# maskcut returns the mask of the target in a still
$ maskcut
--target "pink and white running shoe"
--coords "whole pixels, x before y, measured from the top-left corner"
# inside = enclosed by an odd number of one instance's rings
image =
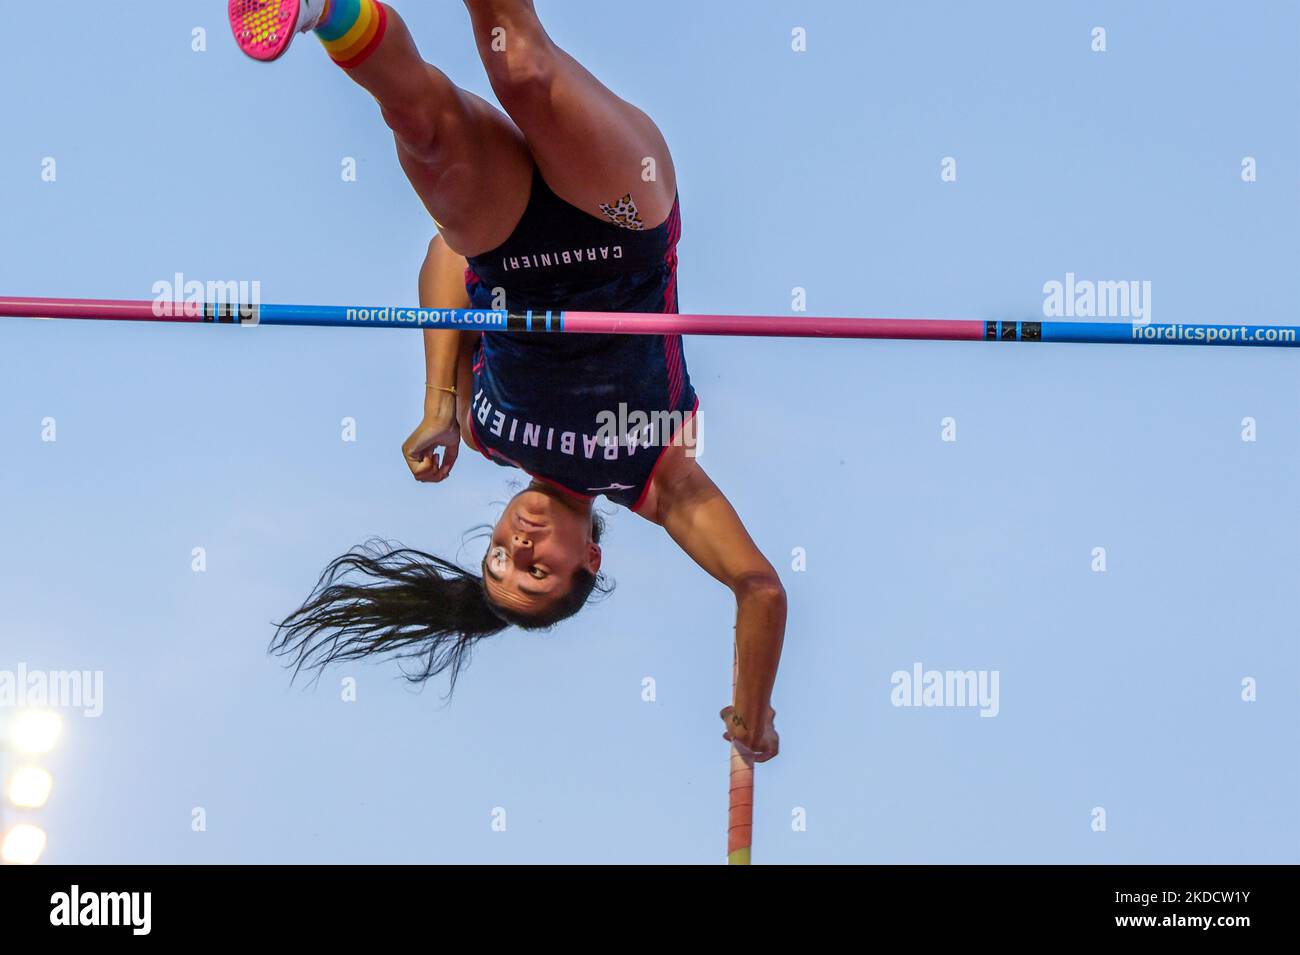
[[[228,11],[233,34],[240,49],[251,58],[261,61],[273,61],[283,55],[296,35],[313,30],[322,20],[329,0],[228,0]]]

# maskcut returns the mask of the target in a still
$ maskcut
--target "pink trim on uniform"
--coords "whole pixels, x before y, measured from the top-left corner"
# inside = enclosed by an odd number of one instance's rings
[[[480,440],[477,430],[475,418],[471,412],[470,419],[470,427],[474,440],[483,456],[494,463],[498,459],[523,472],[533,479],[563,492],[580,501],[589,501],[594,499],[594,495],[583,494],[553,480],[534,473],[523,467],[517,462],[501,452],[490,448]]]
[[[691,410],[683,420],[682,428],[664,446],[657,457],[640,495],[630,509],[633,513],[637,513],[642,506],[653,484],[654,479],[666,453],[673,446],[673,442],[678,434],[685,429],[687,423],[696,415],[699,405],[699,400],[697,395],[695,403]]]
[[[678,262],[676,249],[681,233],[680,199],[676,199],[668,220],[667,251],[665,255],[665,264],[669,274],[669,279],[665,287],[663,302],[663,313],[675,313],[677,309],[677,274]],[[665,363],[668,373],[669,407],[675,409],[681,399],[684,386],[683,352],[680,335],[665,335],[664,339]]]
[[[520,467],[532,478],[565,493],[578,500],[584,502],[594,500],[595,495],[590,495],[575,491],[572,489],[551,479],[535,474]]]
[[[675,411],[681,400],[684,386],[683,356],[681,339],[680,335],[664,336],[665,363],[667,368],[668,386],[668,406]]]

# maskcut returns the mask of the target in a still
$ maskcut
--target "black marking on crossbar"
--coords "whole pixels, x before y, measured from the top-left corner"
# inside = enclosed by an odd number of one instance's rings
[[[990,321],[985,321],[985,341],[1030,341],[1037,342],[1042,340],[1042,322]]]

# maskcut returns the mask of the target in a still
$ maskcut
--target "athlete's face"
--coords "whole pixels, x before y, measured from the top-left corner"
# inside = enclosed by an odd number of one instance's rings
[[[570,592],[576,570],[585,568],[594,574],[600,569],[601,549],[592,539],[590,507],[571,504],[556,492],[533,485],[512,499],[494,529],[483,565],[484,581],[489,596],[495,604],[523,614],[538,614]]]

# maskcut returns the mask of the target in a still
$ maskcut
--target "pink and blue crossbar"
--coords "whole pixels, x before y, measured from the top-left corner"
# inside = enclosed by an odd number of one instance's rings
[[[431,329],[560,334],[675,334],[724,336],[1128,344],[1161,344],[1300,347],[1300,327],[1276,325],[1050,321],[806,317],[801,315],[767,316],[461,309],[292,305],[174,304],[170,302],[0,297],[0,317],[286,326]]]

